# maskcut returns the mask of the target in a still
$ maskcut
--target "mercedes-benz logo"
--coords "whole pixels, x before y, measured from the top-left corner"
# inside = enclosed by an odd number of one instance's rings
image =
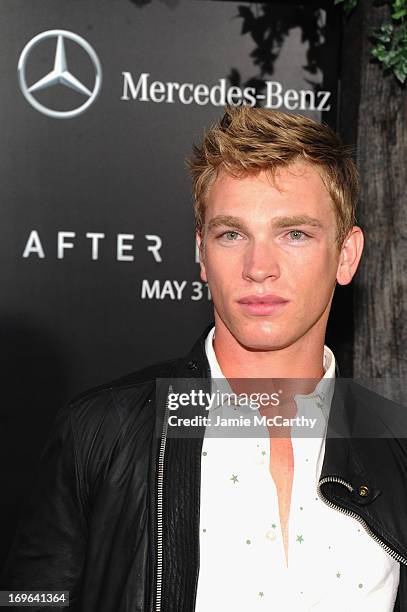
[[[18,61],[18,75],[20,87],[25,97],[34,108],[45,115],[56,118],[69,118],[74,117],[84,112],[95,100],[100,91],[102,82],[102,71],[100,62],[95,52],[88,42],[78,35],[72,32],[64,30],[49,30],[39,34],[29,41],[24,48]],[[26,75],[26,64],[32,49],[42,41],[49,38],[57,38],[56,49],[53,69],[47,74],[31,86],[27,86]],[[87,97],[85,102],[75,109],[67,111],[59,111],[48,108],[36,100],[32,93],[60,84],[70,88]],[[95,72],[95,79],[92,92],[69,71],[66,57],[64,39],[72,40],[80,46],[88,55],[93,65]]]

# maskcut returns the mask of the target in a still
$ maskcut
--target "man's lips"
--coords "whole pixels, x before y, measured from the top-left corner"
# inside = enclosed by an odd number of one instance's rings
[[[263,295],[251,295],[240,298],[237,302],[244,304],[260,303],[267,304],[272,304],[285,303],[288,301],[283,298],[277,295],[273,294],[265,294]]]
[[[280,296],[273,294],[266,294],[264,295],[248,295],[237,300],[238,303],[247,314],[258,316],[265,316],[273,314],[276,312],[280,311],[283,306],[289,302]]]

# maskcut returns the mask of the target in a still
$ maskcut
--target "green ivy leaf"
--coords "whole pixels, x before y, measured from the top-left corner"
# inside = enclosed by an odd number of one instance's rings
[[[393,24],[389,23],[387,24],[383,24],[380,28],[375,30],[373,34],[374,38],[378,39],[379,40],[383,43],[387,43],[391,42],[392,35],[394,30]]]
[[[387,0],[387,4],[391,6],[391,21],[384,23],[373,31],[370,37],[373,41],[374,45],[371,51],[372,56],[381,63],[384,70],[391,70],[400,83],[406,83],[407,77],[407,0]],[[358,0],[334,0],[334,4],[342,4],[344,11],[347,15],[357,6]]]
[[[383,62],[386,56],[387,52],[386,48],[382,45],[378,44],[377,46],[372,49],[372,55],[377,59],[382,62]]]
[[[392,6],[394,11],[398,11],[402,10],[406,8],[406,0],[394,0],[392,4]]]
[[[402,9],[396,12],[391,15],[394,20],[399,20],[404,18],[407,14],[407,10],[406,9]]]
[[[403,63],[403,64],[395,66],[394,70],[393,71],[397,79],[403,84],[405,83],[407,76],[407,63]]]
[[[334,5],[342,4],[346,15],[349,15],[354,9],[357,5],[358,4],[358,0],[334,0]]]

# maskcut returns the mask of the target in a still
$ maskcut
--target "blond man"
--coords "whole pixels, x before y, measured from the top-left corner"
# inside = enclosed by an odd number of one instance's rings
[[[214,324],[205,330],[186,357],[161,363],[81,396],[60,413],[43,455],[41,474],[9,558],[4,578],[8,588],[70,591],[71,609],[91,612],[264,610],[400,612],[407,607],[406,445],[396,434],[403,415],[393,404],[354,384],[340,386],[334,354],[325,344],[326,327],[336,285],[351,283],[363,251],[363,231],[354,223],[358,189],[357,173],[349,151],[328,127],[303,117],[260,109],[232,107],[206,134],[189,161],[195,198],[196,228],[202,280],[209,284],[214,306]],[[257,406],[211,402],[221,388],[234,392],[236,397],[268,395],[270,401]],[[255,435],[220,430],[224,421],[234,427],[255,417],[266,419]],[[190,385],[189,401],[181,401],[181,391]],[[316,422],[318,435],[308,429]]]

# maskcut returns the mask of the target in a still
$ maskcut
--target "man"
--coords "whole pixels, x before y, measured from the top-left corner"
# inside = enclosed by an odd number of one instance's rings
[[[70,608],[90,612],[249,610],[336,610],[380,612],[407,610],[407,524],[405,520],[407,460],[406,442],[396,436],[403,414],[391,403],[354,384],[341,386],[335,377],[335,356],[324,344],[327,321],[336,284],[349,284],[357,269],[363,249],[363,233],[354,223],[358,176],[348,151],[328,127],[300,116],[243,107],[228,108],[222,120],[208,132],[190,160],[194,188],[197,236],[203,280],[208,283],[213,298],[215,325],[205,330],[186,357],[162,363],[85,394],[61,411],[42,457],[40,475],[6,566],[3,589],[70,591]],[[298,434],[299,426],[285,424],[280,433],[269,419],[261,436],[216,434],[220,428],[209,426],[208,415],[231,414],[236,405],[207,406],[192,400],[192,391],[204,389],[208,397],[223,385],[235,392],[259,390],[281,398],[280,412],[294,418],[314,415],[323,436]],[[271,400],[257,410],[258,417],[278,414]],[[191,399],[174,410],[172,402],[187,388]],[[248,414],[251,407],[241,406],[237,412]]]

